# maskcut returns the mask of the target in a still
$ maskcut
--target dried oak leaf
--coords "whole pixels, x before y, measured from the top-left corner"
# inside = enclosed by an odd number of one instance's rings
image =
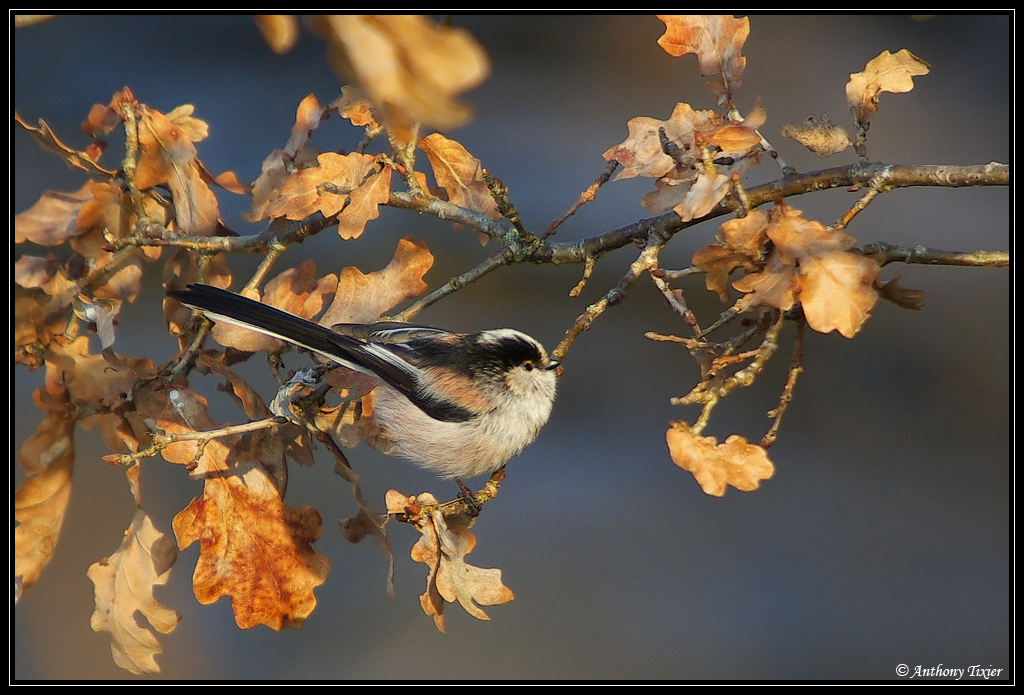
[[[209,604],[224,596],[230,598],[237,626],[244,629],[263,624],[275,630],[300,626],[316,606],[314,589],[324,583],[329,567],[327,558],[312,550],[311,544],[319,538],[322,524],[320,516],[312,507],[291,508],[284,505],[276,486],[255,460],[249,460],[228,471],[213,471],[206,475],[204,493],[175,516],[173,526],[180,550],[200,541],[200,555],[193,577],[194,594],[200,603]]]
[[[118,550],[108,557],[90,566],[87,575],[94,585],[95,609],[89,624],[95,632],[110,632],[113,660],[118,666],[134,674],[157,673],[161,670],[154,657],[165,650],[150,631],[138,623],[136,613],[142,614],[154,629],[164,634],[173,632],[181,616],[157,601],[153,594],[154,587],[166,584],[177,555],[174,541],[158,530],[141,506],[139,490],[139,465],[135,464],[126,471],[136,502],[137,510]]]
[[[37,406],[47,412],[34,434],[27,439],[17,454],[18,462],[28,475],[14,495],[14,577],[22,592],[35,582],[52,557],[59,538],[72,487],[72,474],[75,456],[74,439],[75,422],[66,407],[71,404],[66,391],[52,392],[46,389],[38,389],[33,396]]]
[[[166,115],[145,106],[139,106],[140,117],[138,126],[140,153],[135,180],[141,190],[165,183],[171,190],[174,205],[176,225],[184,234],[206,236],[212,235],[216,229],[219,217],[218,201],[204,179],[197,158],[197,151],[193,143],[206,137],[209,129],[204,122],[191,116],[193,109],[192,105],[182,105]]]
[[[419,141],[419,146],[425,153],[431,165],[437,184],[447,192],[449,202],[481,213],[496,219],[501,216],[484,180],[481,162],[475,158],[458,142],[447,138],[437,133],[433,133]]]
[[[390,182],[390,167],[380,165],[376,156],[354,153],[346,155],[325,153],[316,157],[317,165],[298,170],[285,178],[277,188],[260,192],[266,197],[259,201],[254,190],[253,210],[262,210],[259,219],[282,217],[293,220],[302,220],[318,211],[328,218],[346,210],[352,196],[364,185],[369,189],[360,194],[368,199],[353,217],[343,238],[358,237],[367,221],[377,217],[376,206],[386,201]],[[379,178],[382,174],[387,182],[382,198]],[[252,214],[249,221],[257,221]]]
[[[844,337],[853,338],[867,318],[878,297],[873,285],[881,267],[873,259],[848,251],[856,242],[855,238],[841,231],[831,231],[818,222],[805,219],[799,210],[779,203],[772,211],[766,234],[776,246],[764,269],[734,282],[733,287],[747,294],[737,302],[736,309],[741,312],[759,304],[787,310],[798,300],[802,305],[809,327],[824,334],[837,329]]]
[[[30,242],[44,246],[58,246],[83,233],[86,229],[79,226],[79,213],[86,202],[93,198],[92,182],[87,182],[79,190],[71,193],[60,191],[48,190],[26,211],[15,216],[14,223],[14,243]]]
[[[92,152],[77,151],[60,141],[43,119],[38,119],[39,127],[34,127],[25,122],[15,111],[15,122],[29,132],[32,136],[43,149],[56,155],[65,161],[68,166],[84,170],[91,175],[107,179],[116,177],[116,172],[99,166]]]
[[[756,264],[763,256],[767,236],[765,232],[769,216],[761,210],[753,210],[742,218],[736,218],[723,223],[717,235],[719,240],[717,244],[710,245],[695,252],[692,261],[693,265],[706,271],[705,280],[706,288],[717,293],[723,302],[729,302],[728,286],[729,275],[739,267],[751,272],[756,269]]]
[[[868,62],[863,72],[851,74],[845,89],[847,100],[855,119],[859,123],[869,123],[877,113],[879,105],[879,97],[882,92],[899,93],[909,92],[914,88],[913,77],[927,75],[930,69],[929,64],[906,49],[901,49],[895,55],[886,50]]]
[[[93,138],[107,134],[123,123],[124,117],[121,109],[123,104],[136,105],[136,101],[132,90],[126,86],[122,89],[114,93],[108,104],[95,104],[81,126],[82,133]]]
[[[672,208],[683,222],[702,217],[712,210],[728,192],[730,184],[730,177],[726,175],[717,173],[712,174],[702,171],[678,204]]]
[[[397,304],[421,294],[428,288],[422,278],[433,265],[434,258],[424,242],[407,237],[399,241],[393,258],[385,268],[365,275],[353,265],[342,269],[339,274],[336,294],[333,301],[318,322],[329,327],[339,323],[371,323]]]
[[[878,297],[872,285],[880,272],[880,267],[874,259],[847,251],[856,243],[856,239],[842,231],[831,231],[817,221],[805,219],[800,210],[779,204],[771,213],[771,221],[766,232],[782,258],[798,264],[799,289],[798,293],[809,327],[824,334],[836,329],[845,337],[852,339],[866,320]]]
[[[696,133],[711,130],[721,123],[722,117],[709,110],[695,112],[688,104],[680,102],[676,104],[669,119],[662,121],[642,116],[631,119],[627,124],[629,135],[626,140],[603,153],[602,157],[607,161],[615,160],[623,167],[614,180],[630,178],[637,176],[660,178],[670,173],[680,164],[692,165],[701,159],[696,147]],[[678,162],[665,153],[660,131],[664,130],[665,140],[675,145],[683,162]]]
[[[717,79],[708,83],[707,87],[716,97],[720,106],[725,105],[740,86],[746,61],[740,54],[749,33],[749,18],[738,19],[730,15],[657,15],[666,25],[666,32],[657,42],[670,55],[677,57],[693,52],[698,58],[703,76],[719,75]]]
[[[815,153],[820,157],[824,158],[843,151],[852,145],[847,132],[842,127],[833,125],[826,114],[822,114],[820,120],[809,116],[803,123],[798,126],[786,123],[780,127],[780,131],[783,136],[795,140]]]
[[[414,561],[425,563],[428,568],[427,589],[420,599],[424,612],[434,618],[435,626],[443,633],[445,629],[443,611],[445,602],[452,603],[458,601],[469,614],[481,620],[490,620],[479,605],[497,605],[514,600],[513,592],[501,582],[501,570],[479,568],[466,563],[465,558],[474,548],[477,539],[468,530],[475,519],[460,517],[446,519],[436,508],[428,515],[420,515],[417,526],[422,536],[412,548],[411,556]],[[408,504],[437,505],[437,500],[427,492],[413,498],[408,498],[392,489],[385,498],[389,514],[403,512]]]
[[[332,102],[329,107],[337,110],[340,115],[350,121],[353,126],[362,127],[366,126],[372,129],[379,127],[372,110],[372,105],[357,87],[346,85],[342,89],[342,95]]]
[[[482,83],[489,73],[489,63],[485,52],[467,31],[462,29],[437,25],[424,17],[416,15],[332,15],[324,18],[317,27],[329,42],[329,61],[340,75],[355,82],[366,96],[376,105],[384,123],[399,138],[411,142],[413,124],[422,123],[443,130],[464,124],[471,117],[471,110],[454,99],[457,95]]]
[[[712,436],[704,437],[691,432],[688,424],[684,422],[672,422],[665,436],[673,463],[692,473],[705,494],[722,497],[730,485],[742,491],[752,491],[759,487],[760,481],[770,479],[774,474],[775,468],[762,447],[749,444],[742,436],[730,435],[722,445]]]

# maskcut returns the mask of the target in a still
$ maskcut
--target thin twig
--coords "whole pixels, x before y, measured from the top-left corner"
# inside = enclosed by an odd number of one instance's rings
[[[558,227],[566,221],[569,217],[573,215],[585,204],[595,199],[598,189],[606,183],[614,172],[618,165],[617,160],[610,160],[594,183],[582,192],[579,197],[568,210],[550,224],[540,236],[542,240],[554,234]]]

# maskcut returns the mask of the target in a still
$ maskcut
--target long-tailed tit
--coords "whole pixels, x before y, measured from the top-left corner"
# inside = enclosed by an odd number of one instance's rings
[[[168,295],[214,320],[242,326],[316,352],[348,368],[375,377],[378,383],[373,410],[374,423],[396,444],[396,453],[445,477],[468,477],[495,471],[533,442],[549,417],[555,395],[557,362],[549,357],[539,342],[520,332],[505,328],[464,335],[405,323],[339,324],[330,329],[246,297],[207,285],[194,284],[183,290],[168,291]]]

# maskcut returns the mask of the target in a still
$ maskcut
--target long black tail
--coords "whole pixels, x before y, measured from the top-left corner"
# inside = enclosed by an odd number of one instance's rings
[[[188,306],[201,311],[211,319],[245,327],[313,351],[352,369],[380,377],[401,391],[408,392],[416,388],[415,379],[395,356],[385,350],[378,349],[350,336],[342,335],[300,317],[234,293],[204,284],[191,284],[185,290],[169,290],[167,295]]]

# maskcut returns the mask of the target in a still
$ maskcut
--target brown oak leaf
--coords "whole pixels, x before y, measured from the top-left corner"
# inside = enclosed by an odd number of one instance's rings
[[[717,97],[719,106],[725,105],[740,86],[746,61],[740,54],[749,33],[749,18],[738,19],[730,15],[657,15],[666,25],[666,32],[658,41],[658,45],[675,58],[692,52],[697,56],[704,76],[719,75],[717,79],[708,83],[707,87]]]
[[[780,127],[780,131],[783,136],[795,140],[815,153],[820,157],[824,158],[843,151],[852,145],[847,132],[841,126],[833,125],[826,114],[822,114],[820,120],[809,116],[801,125],[784,124]]]
[[[44,246],[57,246],[83,233],[85,229],[79,226],[79,213],[86,202],[93,198],[92,182],[87,182],[77,191],[71,193],[59,191],[48,190],[25,212],[15,215],[14,222],[14,243],[30,242]]]
[[[437,184],[447,192],[449,202],[484,214],[493,218],[501,217],[496,204],[483,178],[483,169],[480,161],[472,156],[461,144],[434,132],[419,141],[419,146],[425,153],[431,165]]]
[[[469,565],[464,558],[475,548],[476,538],[468,531],[476,519],[464,517],[445,518],[436,508],[428,514],[421,514],[417,524],[422,536],[412,548],[411,556],[414,561],[426,564],[428,568],[427,589],[420,598],[424,612],[433,618],[438,631],[445,632],[444,604],[457,601],[471,615],[481,620],[490,620],[480,606],[498,605],[514,600],[514,594],[502,583],[500,569],[485,569]],[[386,496],[388,513],[403,513],[409,505],[436,505],[438,500],[428,493],[413,497],[407,497],[391,489]]]
[[[139,107],[139,138],[140,154],[135,179],[141,190],[166,183],[172,192],[176,225],[185,234],[207,236],[213,234],[218,223],[219,209],[217,200],[204,179],[197,158],[197,151],[193,143],[206,137],[208,129],[204,121],[192,117],[192,105],[183,105],[166,115],[144,106]]]
[[[89,567],[87,575],[94,585],[95,609],[89,624],[95,632],[110,632],[112,657],[118,666],[134,674],[157,673],[161,670],[154,657],[164,649],[154,635],[137,621],[136,614],[142,615],[154,629],[163,634],[173,632],[181,615],[158,602],[153,595],[154,587],[166,584],[178,553],[173,540],[158,530],[141,506],[139,490],[139,467],[137,463],[125,471],[136,500],[137,510],[117,552]]]
[[[180,550],[200,541],[200,555],[193,577],[193,591],[200,603],[209,604],[226,595],[230,598],[237,626],[244,629],[263,624],[275,630],[300,626],[316,606],[314,589],[324,583],[329,567],[328,559],[312,549],[311,544],[320,537],[322,523],[319,514],[310,507],[293,509],[284,505],[277,487],[262,469],[257,461],[248,459],[229,471],[210,472],[206,477],[204,493],[175,516],[173,526]]]
[[[743,491],[752,491],[759,487],[760,481],[770,479],[774,474],[775,468],[762,447],[749,444],[742,436],[730,435],[722,445],[712,436],[704,437],[693,433],[686,422],[673,422],[665,435],[672,460],[677,465],[691,473],[706,494],[722,497],[729,485]]]
[[[805,219],[800,211],[780,203],[770,213],[770,222],[764,232],[774,244],[774,249],[765,267],[760,271],[735,281],[732,287],[747,294],[736,303],[736,311],[743,312],[757,305],[766,305],[787,311],[797,301],[801,302],[808,325],[814,330],[824,333],[836,330],[849,339],[853,337],[865,322],[879,295],[873,286],[881,268],[874,259],[848,251],[856,242],[855,238],[840,230],[830,230],[819,222]]]
[[[846,98],[857,123],[869,123],[877,113],[879,105],[879,97],[882,92],[899,93],[910,92],[913,88],[913,77],[925,75],[931,70],[929,64],[906,49],[902,49],[895,54],[885,50],[866,64],[864,71],[850,75],[850,79],[846,86]]]
[[[372,323],[387,311],[405,300],[422,294],[428,287],[422,278],[433,265],[434,258],[425,243],[406,237],[399,241],[393,258],[385,268],[366,274],[352,266],[342,269],[339,274],[336,294],[332,302],[318,322],[322,325],[329,327],[339,323]]]
[[[626,140],[603,153],[602,157],[607,161],[615,160],[624,168],[616,175],[615,180],[640,176],[660,178],[675,170],[678,164],[692,165],[701,159],[696,144],[697,133],[711,130],[721,123],[721,117],[710,110],[694,111],[688,104],[680,102],[676,104],[669,119],[662,121],[642,116],[631,119],[627,124],[629,135]],[[664,130],[664,138],[676,147],[681,161],[677,161],[665,153],[660,130]]]
[[[28,438],[18,452],[17,460],[28,476],[14,493],[14,578],[22,592],[35,582],[52,557],[59,538],[72,487],[72,474],[75,456],[74,438],[75,422],[66,408],[71,402],[66,391],[50,392],[39,388],[34,395],[35,404],[47,412],[35,433]]]

